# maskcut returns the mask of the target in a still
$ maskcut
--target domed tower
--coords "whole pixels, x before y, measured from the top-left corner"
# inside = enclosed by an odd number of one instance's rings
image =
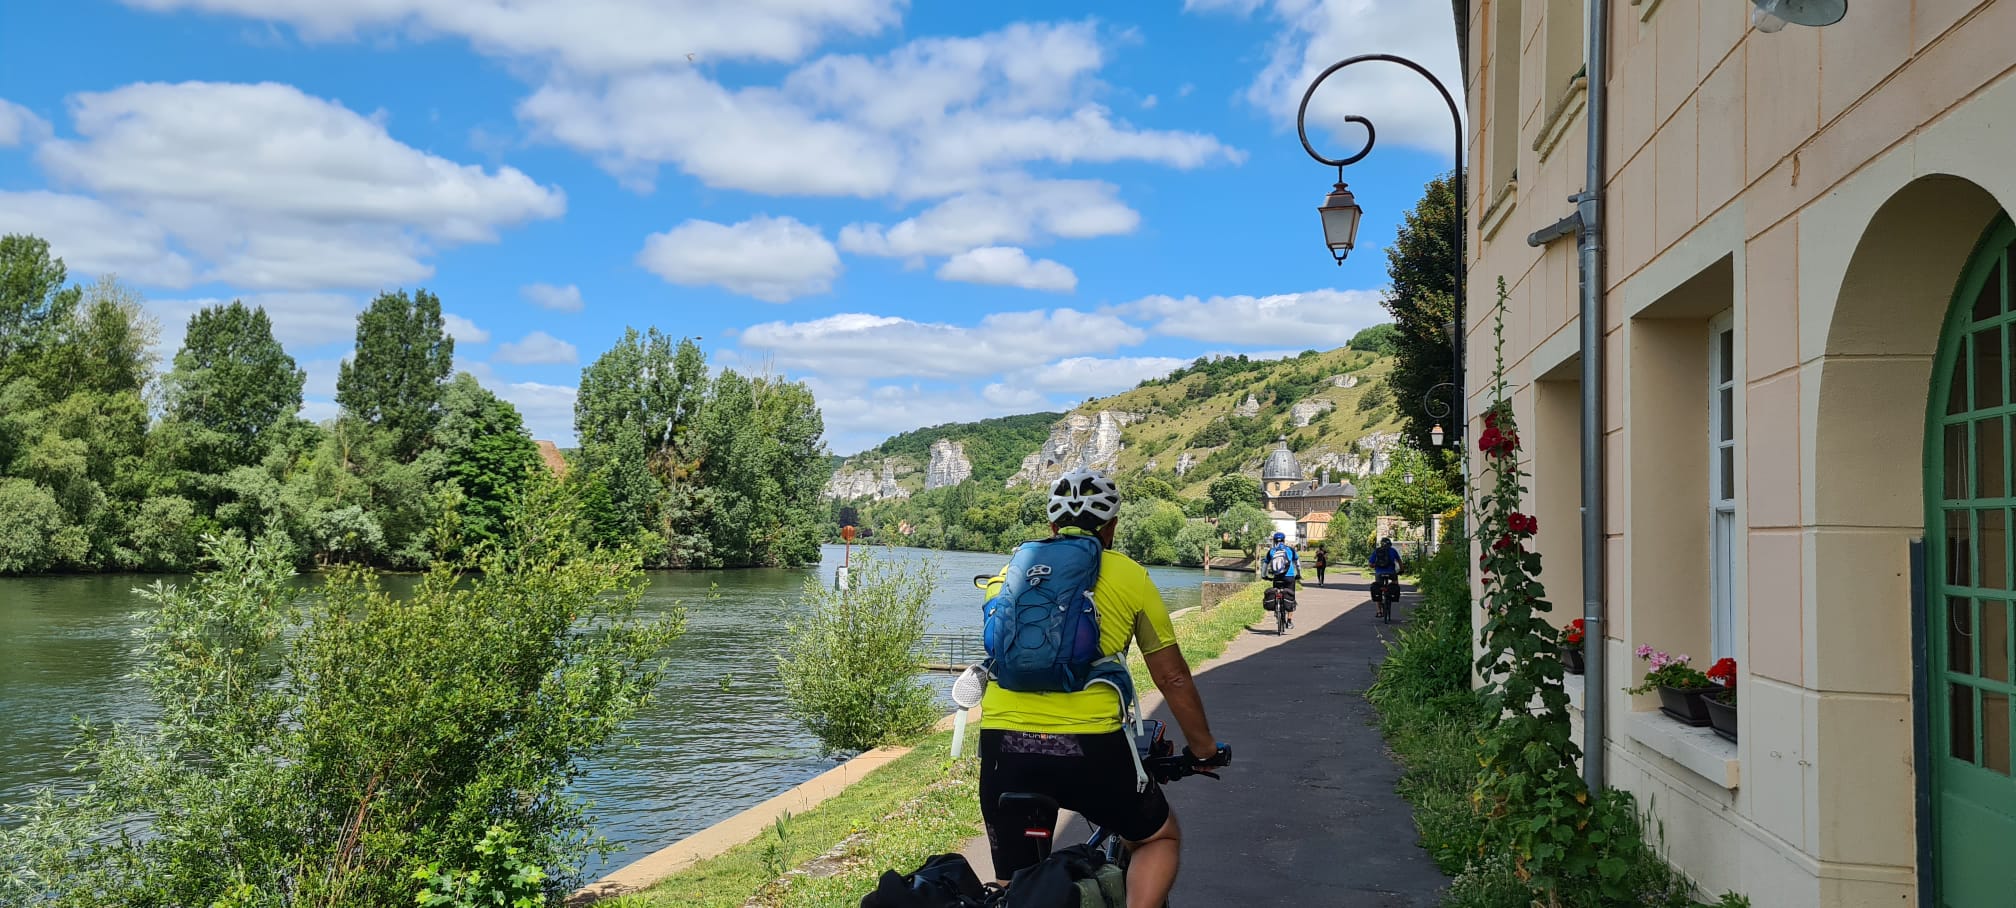
[[[1271,501],[1285,489],[1304,480],[1302,466],[1288,447],[1286,435],[1279,437],[1278,447],[1267,456],[1262,467],[1262,486],[1265,497]]]

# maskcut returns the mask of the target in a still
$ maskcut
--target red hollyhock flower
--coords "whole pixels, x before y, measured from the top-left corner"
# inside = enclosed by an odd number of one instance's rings
[[[1537,518],[1515,512],[1508,516],[1507,521],[1509,527],[1513,532],[1530,535],[1537,533]]]
[[[1493,550],[1500,551],[1517,546],[1517,540],[1510,533],[1502,536],[1493,544]]]

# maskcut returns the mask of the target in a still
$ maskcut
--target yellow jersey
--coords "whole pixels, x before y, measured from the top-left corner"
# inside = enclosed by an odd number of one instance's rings
[[[1109,549],[1103,552],[1093,594],[1100,630],[1100,653],[1107,655],[1124,654],[1133,640],[1145,655],[1176,644],[1175,633],[1164,603],[1145,568],[1127,556]],[[1059,734],[1095,734],[1117,731],[1121,728],[1119,694],[1103,683],[1078,692],[1017,692],[989,683],[982,701],[981,728]],[[1004,581],[1006,565],[987,585],[987,595],[992,596]]]

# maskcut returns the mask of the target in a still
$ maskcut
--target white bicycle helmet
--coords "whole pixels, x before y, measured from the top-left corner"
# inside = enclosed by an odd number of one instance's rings
[[[1116,517],[1120,506],[1120,495],[1116,486],[1108,477],[1097,471],[1080,469],[1065,473],[1053,484],[1047,508],[1047,515],[1051,523],[1075,522],[1070,519],[1087,514],[1100,525]]]

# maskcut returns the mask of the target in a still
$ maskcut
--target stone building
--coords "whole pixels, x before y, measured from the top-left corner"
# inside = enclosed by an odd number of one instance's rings
[[[1283,437],[1263,462],[1261,483],[1264,508],[1268,510],[1279,531],[1298,541],[1313,542],[1321,539],[1320,535],[1310,536],[1305,518],[1316,513],[1333,515],[1341,506],[1357,497],[1355,486],[1349,482],[1332,482],[1326,469],[1314,480],[1305,479],[1303,468]]]
[[[1759,32],[1744,0],[1597,0],[1608,4],[1607,117],[1604,188],[1601,429],[1605,589],[1590,591],[1602,614],[1608,698],[1599,754],[1609,781],[1656,808],[1669,858],[1708,891],[1740,891],[1759,907],[2016,905],[2016,786],[2010,528],[2016,256],[2016,0],[1855,0],[1835,24]],[[1492,364],[1491,302],[1501,275],[1509,287],[1504,354],[1540,527],[1551,599],[1581,613],[1578,243],[1529,236],[1562,219],[1587,181],[1584,0],[1469,0],[1466,47],[1471,190],[1467,384],[1479,413]],[[1733,742],[1665,717],[1654,697],[1620,693],[1643,673],[1638,646],[1739,662],[1739,733]]]

